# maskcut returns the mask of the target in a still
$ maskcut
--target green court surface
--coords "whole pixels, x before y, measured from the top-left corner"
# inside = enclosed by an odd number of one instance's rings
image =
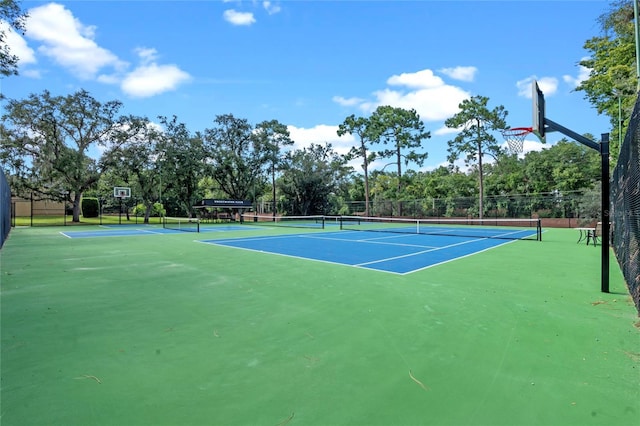
[[[68,228],[14,228],[1,252],[1,390],[0,425],[606,425],[637,425],[640,417],[640,323],[613,255],[611,262],[611,294],[600,293],[600,248],[578,244],[576,230],[546,229],[542,241],[519,241],[411,274],[400,275],[194,242],[212,236],[194,233],[70,239],[59,234]],[[225,238],[293,232],[301,230],[264,230],[225,232]]]

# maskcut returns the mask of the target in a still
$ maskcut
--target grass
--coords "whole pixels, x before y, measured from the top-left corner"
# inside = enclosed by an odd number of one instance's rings
[[[640,414],[640,339],[638,316],[612,256],[610,294],[600,293],[599,249],[577,244],[575,230],[549,229],[541,242],[518,242],[405,276],[195,243],[198,233],[68,240],[58,233],[68,228],[14,228],[1,253],[1,425],[587,425],[635,425]],[[264,228],[252,232],[256,235],[301,231]],[[225,237],[250,235],[249,231],[225,232]]]

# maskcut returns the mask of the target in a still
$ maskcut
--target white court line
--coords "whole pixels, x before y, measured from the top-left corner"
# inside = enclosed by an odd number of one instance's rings
[[[134,229],[137,231],[144,233],[148,233],[158,235],[165,235],[169,233],[163,232],[159,232],[154,230],[140,229]]]
[[[193,240],[196,242],[233,248],[248,251],[287,257],[291,258],[315,261],[329,264],[353,267],[397,275],[406,275],[470,256],[499,247],[506,244],[515,242],[519,240],[505,240],[493,246],[449,259],[420,268],[411,270],[406,272],[396,272],[384,269],[370,268],[366,266],[393,260],[410,257],[479,241],[495,239],[487,237],[472,239],[457,243],[439,247],[426,246],[407,244],[381,242],[370,239],[360,239],[356,240],[336,238],[319,237],[320,234],[293,234],[289,235],[249,238],[238,238],[222,240]],[[276,252],[253,249],[222,244],[238,241],[266,240],[288,238],[291,237],[298,237],[314,239],[322,239],[361,243],[403,246],[425,248],[429,248],[428,250],[424,250],[414,253],[398,256],[357,264],[342,263],[307,257],[290,255]],[[399,234],[389,236],[373,238],[375,240],[399,238],[424,234]],[[339,234],[343,231],[331,233],[334,234]]]
[[[212,245],[218,245],[222,247],[235,249],[242,250],[259,253],[291,258],[325,263],[336,265],[351,267],[357,266],[354,265],[338,262],[329,261],[320,259],[298,256],[280,253],[269,251],[260,250],[248,248],[235,246],[230,245],[218,244],[219,240],[214,242],[199,240],[193,240],[196,242]],[[398,273],[383,270],[382,272],[390,272],[398,275]]]
[[[214,238],[215,243],[213,243],[208,240],[203,240],[199,242],[214,244],[219,243],[223,243],[241,241],[267,240],[287,238],[299,236],[298,234],[291,234],[293,235],[272,236],[260,237],[260,236],[252,238],[245,238],[241,237],[229,239],[221,240],[215,240]]]
[[[399,246],[407,247],[428,248],[438,248],[438,246],[423,245],[402,243],[395,243],[387,242],[375,241],[368,239],[361,239],[355,240],[349,239],[335,238],[319,237],[315,236],[299,235],[299,237],[311,239],[328,240],[334,241],[349,242],[365,243],[382,245]]]
[[[479,239],[476,239],[462,242],[445,246],[435,248],[414,253],[406,254],[407,255],[396,256],[375,261],[358,264],[356,266],[368,265],[385,262],[391,260],[393,260],[410,257],[436,251],[458,246],[478,241],[486,240],[488,238],[483,238]]]
[[[406,275],[411,273],[418,272],[424,270],[453,261],[478,254],[501,246],[507,244],[513,243],[518,240],[506,240],[500,244],[477,251],[460,256],[452,258],[430,265],[403,273],[399,275]]]

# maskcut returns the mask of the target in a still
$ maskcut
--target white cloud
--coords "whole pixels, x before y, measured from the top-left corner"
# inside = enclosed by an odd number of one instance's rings
[[[101,47],[94,41],[96,27],[84,25],[74,17],[70,11],[60,4],[51,3],[28,10],[29,17],[26,22],[26,36],[31,39],[36,40],[42,43],[38,48],[38,52],[50,58],[56,63],[68,69],[80,79],[92,79],[103,67],[112,67],[116,69],[121,69],[127,65],[108,50]]]
[[[30,69],[26,69],[28,70],[23,70],[19,71],[21,76],[23,76],[31,78],[38,79],[42,78],[42,73],[38,70]]]
[[[516,84],[518,91],[518,95],[526,98],[531,99],[532,97],[532,84],[534,80],[536,80],[541,91],[544,93],[545,97],[553,95],[557,92],[558,86],[558,79],[554,77],[548,77],[536,78],[536,76],[531,76],[517,82]]]
[[[37,50],[39,54],[44,54],[82,80],[92,79],[105,84],[119,85],[126,94],[135,97],[148,97],[172,90],[190,79],[190,75],[175,65],[158,64],[158,53],[156,49],[143,47],[134,49],[140,61],[138,67],[130,71],[128,62],[121,60],[114,54],[98,45],[94,40],[97,27],[84,25],[68,10],[63,6],[55,3],[51,3],[28,10],[29,17],[26,26],[26,37],[41,43]]]
[[[348,107],[353,106],[355,106],[365,101],[363,100],[365,99],[357,98],[358,97],[345,98],[341,96],[333,96],[332,100],[342,106]]]
[[[234,25],[243,26],[248,26],[254,24],[256,21],[252,12],[239,12],[233,9],[229,9],[223,12],[223,18],[228,22]]]
[[[146,48],[140,47],[142,48],[136,48],[135,51],[138,55],[140,59],[141,63],[146,64],[152,63],[156,61],[158,56],[157,51],[156,49],[152,48]]]
[[[590,74],[590,69],[581,65],[578,65],[578,75],[574,77],[575,76],[565,75],[563,76],[563,80],[574,88],[576,87],[584,81],[588,79]],[[587,57],[582,59],[588,59]]]
[[[459,66],[454,68],[445,68],[438,70],[442,73],[453,79],[468,82],[472,82],[474,79],[477,72],[477,68],[472,66]]]
[[[190,80],[191,78],[189,74],[183,71],[175,65],[159,65],[155,63],[144,63],[131,72],[127,74],[121,83],[121,89],[128,95],[141,98],[154,96],[165,92],[175,90],[180,84]]]
[[[335,125],[328,125],[320,124],[310,128],[299,128],[295,126],[287,126],[290,133],[291,139],[295,141],[295,146],[301,148],[308,146],[312,143],[323,143],[327,142],[332,143],[342,143],[346,142],[351,143],[354,139],[352,135],[337,136],[339,135],[337,133],[339,126]]]
[[[381,105],[388,105],[408,109],[415,109],[422,119],[426,121],[439,121],[447,119],[459,111],[459,104],[465,99],[469,98],[469,93],[457,87],[443,84],[442,86],[406,92],[384,89],[374,93],[375,101],[362,104],[362,108],[366,111],[372,111],[377,107]]]
[[[427,69],[412,73],[403,73],[399,75],[393,75],[387,80],[387,84],[392,85],[406,86],[412,88],[430,88],[443,86],[444,84],[443,80],[439,77],[435,76],[432,70]]]
[[[9,48],[10,54],[18,57],[18,67],[20,68],[37,62],[34,51],[27,44],[24,38],[19,34],[15,32],[7,22],[0,20],[0,31],[4,32],[5,37],[4,41]]]
[[[460,129],[456,128],[451,128],[446,126],[442,126],[431,133],[435,136],[442,136],[452,134],[456,134],[460,132]]]
[[[353,146],[355,146],[356,140],[353,135],[347,134],[340,136],[336,135],[339,126],[319,124],[311,128],[299,128],[291,125],[287,126],[291,139],[295,142],[291,149],[294,150],[306,148],[312,144],[321,144],[330,143],[334,151],[341,155],[347,154]],[[362,159],[355,159],[347,164],[352,167],[357,171],[362,171]]]
[[[459,112],[459,104],[465,99],[469,98],[470,94],[459,87],[447,84],[439,77],[434,75],[433,71],[429,69],[414,72],[390,76],[387,80],[387,85],[400,87],[392,89],[388,88],[381,89],[372,93],[373,99],[366,100],[355,97],[347,98],[340,96],[334,96],[333,101],[343,106],[354,106],[366,113],[372,113],[378,106],[385,105],[407,109],[415,109],[423,121],[442,121]]]
[[[270,16],[271,15],[281,12],[281,8],[278,4],[274,4],[270,1],[263,1],[262,4],[264,8]]]
[[[292,149],[301,149],[309,146],[312,144],[321,144],[328,143],[332,144],[333,149],[340,154],[346,154],[353,145],[355,139],[352,135],[346,134],[343,136],[337,136],[338,125],[328,125],[320,124],[310,128],[300,128],[291,125],[287,126],[291,139],[295,142]]]

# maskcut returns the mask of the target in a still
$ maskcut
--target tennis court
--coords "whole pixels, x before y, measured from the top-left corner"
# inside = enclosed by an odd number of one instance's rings
[[[330,261],[309,261],[300,246],[293,256],[259,252],[277,242],[312,244],[318,252],[338,251],[363,263],[376,251],[385,252],[399,237],[404,245],[446,247],[452,240],[473,241],[479,238],[394,234],[385,232],[340,230],[335,224],[307,229],[246,224],[221,236],[190,232],[102,236],[119,230],[84,226],[81,232],[96,232],[97,237],[67,238],[70,228],[14,228],[1,252],[2,425],[500,425],[635,425],[640,412],[638,316],[618,268],[611,267],[611,294],[599,293],[599,250],[578,243],[573,229],[545,229],[543,242],[484,238],[496,246],[406,274],[397,263],[392,273]],[[380,257],[400,255],[397,247]]]
[[[505,240],[486,238],[469,238],[463,237],[396,233],[384,234],[373,231],[356,232],[350,231],[340,231],[320,234],[303,234],[280,236],[270,236],[227,239],[207,239],[200,242],[254,251],[364,268],[400,274],[407,274],[487,250],[509,242]]]

